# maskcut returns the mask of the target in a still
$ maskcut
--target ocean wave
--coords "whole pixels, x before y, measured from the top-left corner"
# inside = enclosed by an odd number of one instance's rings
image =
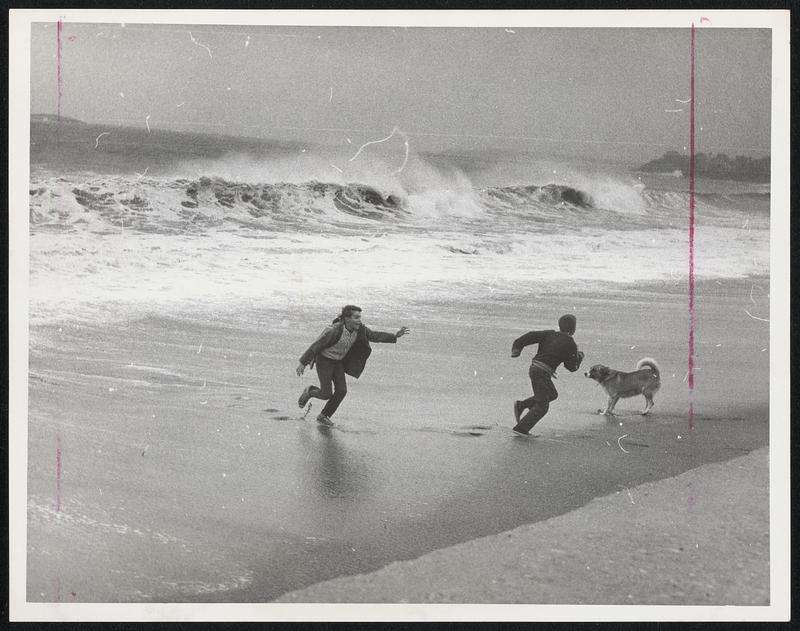
[[[345,185],[312,181],[304,183],[253,184],[228,181],[220,178],[175,179],[167,180],[114,177],[83,180],[58,178],[35,181],[29,189],[30,224],[34,228],[55,224],[76,227],[85,226],[91,231],[105,231],[109,226],[127,228],[137,231],[171,233],[191,231],[196,228],[220,227],[227,223],[272,229],[297,225],[310,218],[332,221],[341,220],[391,220],[408,214],[405,201],[395,195],[382,193],[373,187],[359,184]]]
[[[678,280],[687,270],[689,197],[686,191],[654,190],[598,178],[585,188],[553,183],[476,188],[459,178],[432,180],[427,187],[385,188],[376,185],[321,182],[247,183],[217,177],[167,178],[86,175],[35,177],[30,187],[30,318],[54,320],[71,313],[102,320],[113,309],[129,314],[206,309],[237,309],[258,304],[292,304],[297,300],[313,302],[362,292],[388,300],[457,295],[461,298],[550,286],[594,287],[599,283],[634,283]],[[769,213],[752,210],[769,206],[769,196],[723,193],[696,196],[695,274],[697,278],[751,277],[769,274]]]
[[[580,208],[589,208],[593,206],[593,200],[587,192],[567,186],[554,184],[549,184],[542,186],[533,185],[501,187],[484,189],[484,193],[489,197],[506,202],[518,203],[533,202],[548,204],[568,204]]]
[[[163,234],[189,234],[218,229],[251,229],[271,231],[307,230],[315,224],[332,229],[360,229],[378,223],[401,225],[446,225],[507,222],[511,231],[513,221],[534,220],[554,231],[614,222],[619,229],[667,226],[682,218],[690,204],[687,191],[649,191],[611,182],[590,191],[562,184],[526,185],[473,189],[444,185],[418,190],[385,191],[376,186],[359,183],[344,184],[318,181],[295,183],[246,183],[214,177],[163,179],[119,176],[59,177],[34,179],[29,190],[29,213],[31,230],[66,229],[103,233],[122,229]],[[746,213],[769,214],[769,193],[701,194],[695,197],[701,211],[698,222],[709,216],[735,223]]]

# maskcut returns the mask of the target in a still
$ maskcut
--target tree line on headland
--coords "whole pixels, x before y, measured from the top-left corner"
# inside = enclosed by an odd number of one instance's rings
[[[770,181],[770,155],[762,158],[752,158],[744,156],[738,156],[732,158],[723,153],[696,153],[695,158],[695,175],[708,178],[750,181]],[[680,171],[683,176],[688,176],[690,168],[690,156],[676,151],[668,151],[661,157],[646,163],[635,170],[645,172],[672,173]]]

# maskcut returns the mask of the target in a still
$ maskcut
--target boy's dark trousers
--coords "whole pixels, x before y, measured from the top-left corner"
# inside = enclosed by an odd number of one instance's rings
[[[513,429],[520,432],[528,433],[537,422],[546,414],[549,409],[549,403],[557,398],[558,394],[552,382],[551,375],[545,370],[535,365],[530,365],[529,374],[534,395],[522,401],[523,409],[530,408],[527,414],[521,418],[519,423]]]
[[[319,354],[316,359],[316,368],[321,387],[312,386],[309,390],[310,397],[328,400],[321,413],[330,418],[335,412],[347,393],[347,388],[344,365],[342,361],[331,359]]]

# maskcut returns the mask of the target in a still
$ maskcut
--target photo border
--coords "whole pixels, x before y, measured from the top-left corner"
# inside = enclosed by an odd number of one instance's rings
[[[789,620],[790,611],[790,377],[790,225],[789,10],[583,10],[579,11],[363,10],[286,10],[264,11],[218,10],[136,10],[12,9],[9,13],[9,493],[10,620],[15,621],[133,621],[156,620],[186,621],[213,620],[242,621],[542,621],[726,621]],[[30,95],[31,22],[70,22],[250,25],[461,27],[490,28],[608,27],[621,28],[686,28],[688,36],[692,23],[698,28],[766,28],[772,31],[772,68],[770,242],[770,416],[769,437],[770,501],[770,606],[636,606],[468,604],[464,605],[389,604],[198,604],[34,603],[26,601],[27,521],[27,463],[29,251]],[[709,20],[712,26],[701,25],[701,17]]]

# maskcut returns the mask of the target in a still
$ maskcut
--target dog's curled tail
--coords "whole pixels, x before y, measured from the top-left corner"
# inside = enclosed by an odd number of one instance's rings
[[[656,361],[651,358],[645,357],[638,361],[636,365],[636,370],[639,370],[643,368],[648,367],[653,371],[655,377],[660,379],[660,368]]]

